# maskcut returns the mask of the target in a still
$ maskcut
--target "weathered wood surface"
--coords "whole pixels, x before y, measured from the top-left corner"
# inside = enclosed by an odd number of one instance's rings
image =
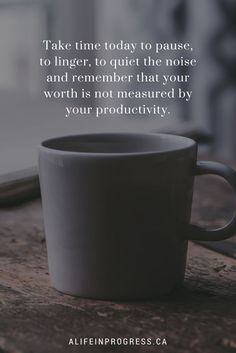
[[[40,201],[35,201],[16,208],[0,210],[0,353],[51,353],[80,352],[157,352],[184,353],[190,352],[219,353],[236,351],[236,261],[195,244],[189,243],[188,263],[184,287],[171,295],[154,301],[140,302],[107,302],[71,297],[62,294],[50,287],[48,272]],[[230,202],[230,189],[200,177],[197,183],[193,211],[194,221],[199,221],[203,225],[222,225],[226,215],[232,207],[232,199]],[[163,347],[145,346],[128,347],[68,346],[69,337],[165,337],[168,345]]]

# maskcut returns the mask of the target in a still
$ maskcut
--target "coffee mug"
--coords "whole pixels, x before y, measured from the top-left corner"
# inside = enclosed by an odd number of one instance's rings
[[[52,285],[59,291],[73,295],[101,299],[125,300],[153,298],[168,293],[181,284],[184,278],[188,240],[223,240],[236,233],[236,215],[227,226],[216,230],[207,230],[190,224],[194,176],[205,174],[215,174],[225,178],[236,193],[236,172],[223,164],[207,161],[197,162],[197,145],[193,140],[184,137],[165,134],[108,133],[106,134],[91,134],[54,138],[41,143],[39,155],[39,168],[49,267]]]

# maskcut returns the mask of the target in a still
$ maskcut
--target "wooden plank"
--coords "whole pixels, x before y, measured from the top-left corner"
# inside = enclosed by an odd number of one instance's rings
[[[17,172],[1,175],[0,176],[0,207],[6,207],[14,205],[14,206],[20,203],[31,200],[37,197],[39,197],[40,193],[39,181],[37,168],[29,168],[31,169],[21,170]]]
[[[0,217],[0,353],[32,353],[99,352],[159,352],[181,353],[194,352],[215,353],[232,352],[236,344],[235,334],[236,316],[236,261],[232,259],[203,248],[193,243],[189,243],[188,263],[184,287],[171,295],[153,301],[139,302],[108,302],[77,298],[61,294],[50,287],[46,257],[46,248],[44,238],[41,205],[39,201],[35,201],[20,207],[1,210]],[[101,347],[97,346],[73,347],[68,346],[69,337],[163,337],[167,339],[168,346],[158,348],[153,346],[119,347]]]

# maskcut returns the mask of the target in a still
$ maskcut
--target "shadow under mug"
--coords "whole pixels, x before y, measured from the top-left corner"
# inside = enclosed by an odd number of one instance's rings
[[[194,175],[215,174],[227,179],[236,194],[236,172],[224,165],[214,162],[197,162],[197,144],[192,140],[185,137],[163,134],[106,133],[61,137],[48,140],[41,144],[39,155],[39,168],[49,268],[52,285],[60,291],[68,294],[100,299],[125,300],[154,298],[169,292],[183,282],[186,262],[187,244],[188,239],[203,240],[221,240],[232,236],[236,231],[236,216],[225,227],[215,230],[205,230],[190,223]]]

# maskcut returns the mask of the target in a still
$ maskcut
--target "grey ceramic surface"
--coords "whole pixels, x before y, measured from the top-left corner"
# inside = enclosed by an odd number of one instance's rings
[[[102,299],[132,299],[151,298],[168,293],[183,281],[186,261],[187,239],[192,238],[191,231],[198,238],[208,237],[209,233],[198,228],[189,229],[193,188],[194,173],[197,173],[196,163],[197,147],[194,141],[178,136],[159,134],[122,134],[94,134],[54,139],[44,142],[40,148],[39,166],[50,275],[53,286],[59,290],[69,294]]]

